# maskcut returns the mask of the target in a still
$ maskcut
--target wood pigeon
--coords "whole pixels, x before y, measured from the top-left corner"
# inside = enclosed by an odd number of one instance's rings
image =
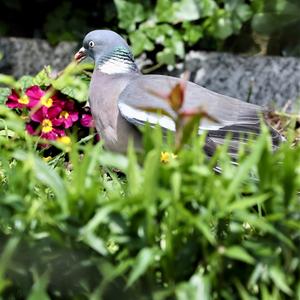
[[[145,75],[141,74],[135,62],[131,51],[125,40],[115,32],[108,30],[96,30],[87,34],[83,41],[83,46],[75,55],[75,60],[80,61],[87,57],[93,58],[95,65],[90,84],[89,101],[96,128],[107,149],[119,152],[126,152],[129,140],[133,139],[136,149],[142,148],[141,134],[137,127],[141,126],[148,122],[152,126],[158,124],[165,130],[175,131],[175,124],[172,118],[152,111],[159,108],[172,114],[172,110],[167,102],[161,100],[152,91],[167,94],[182,79],[161,75]],[[205,130],[207,134],[205,150],[210,157],[214,152],[217,146],[224,143],[226,136],[230,133],[231,137],[228,151],[232,158],[236,157],[240,143],[245,143],[249,135],[253,136],[260,134],[260,118],[267,112],[262,107],[244,102],[237,99],[216,93],[191,82],[187,82],[183,108],[192,109],[199,106],[206,110],[208,114],[219,121],[200,120],[199,134]],[[273,148],[276,148],[282,139],[281,135],[274,129],[270,128]],[[145,111],[145,107],[150,108]]]

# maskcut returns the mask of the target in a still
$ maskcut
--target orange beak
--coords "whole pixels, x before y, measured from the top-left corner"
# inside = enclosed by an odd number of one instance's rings
[[[77,53],[76,53],[74,57],[75,61],[79,62],[83,60],[83,59],[87,57],[87,52],[85,48],[83,46],[82,49],[81,47]]]

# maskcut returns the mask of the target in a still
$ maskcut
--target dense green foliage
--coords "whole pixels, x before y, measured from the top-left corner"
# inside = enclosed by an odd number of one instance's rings
[[[205,137],[194,137],[174,156],[174,137],[170,135],[164,143],[160,129],[144,129],[144,153],[136,154],[130,146],[126,155],[114,154],[104,150],[101,143],[92,144],[93,134],[79,141],[75,133],[70,145],[54,143],[55,151],[38,148],[39,138],[26,134],[23,120],[3,104],[11,90],[1,87],[0,97],[0,299],[27,299],[31,300],[66,299],[164,299],[193,300],[206,299],[247,300],[300,299],[300,256],[299,252],[300,206],[300,146],[292,144],[293,132],[288,132],[288,138],[274,154],[271,149],[267,128],[262,128],[263,133],[256,141],[241,149],[237,165],[232,164],[226,152],[226,145],[219,148],[211,160],[203,152]],[[134,45],[136,55],[141,49],[151,51],[159,44],[157,58],[160,63],[173,63],[176,55],[181,57],[187,47],[212,43],[211,49],[220,47],[236,34],[244,34],[244,27],[251,25],[258,32],[272,36],[280,33],[280,38],[285,38],[284,25],[291,33],[290,26],[299,22],[297,1],[288,0],[264,1],[221,0],[143,1],[115,0],[116,8],[104,5],[112,17],[100,25],[119,24]],[[0,75],[0,82],[21,90],[33,84],[44,86],[51,84],[58,90],[80,101],[86,100],[87,82],[71,71],[52,79],[48,67],[35,77],[25,76],[16,81],[9,76]],[[89,13],[84,9],[76,14],[68,27],[64,23],[74,7],[65,0],[47,20],[44,33],[54,44],[62,39],[76,39],[92,26],[85,21]],[[3,2],[17,11],[22,5],[20,0]],[[222,169],[222,174],[214,171],[216,164]],[[269,27],[280,19],[280,26]]]
[[[238,166],[232,165],[226,153],[226,146],[219,149],[212,160],[207,159],[202,149],[205,137],[195,138],[167,163],[160,163],[160,151],[173,151],[173,140],[170,135],[167,143],[163,143],[160,130],[145,130],[145,152],[137,156],[130,146],[127,157],[103,151],[101,144],[93,145],[73,142],[71,146],[63,147],[64,152],[47,162],[35,148],[36,140],[25,133],[23,121],[4,106],[0,106],[1,123],[0,138],[1,149],[0,162],[0,246],[2,255],[0,261],[0,293],[4,299],[26,298],[31,299],[159,299],[300,299],[299,273],[300,269],[299,242],[299,222],[300,154],[299,146],[292,148],[289,142],[284,143],[276,153],[271,152],[267,130],[251,147],[250,154],[241,148]],[[216,163],[223,169],[222,174],[214,173],[213,168]]]
[[[90,29],[109,28],[123,34],[128,37],[133,47],[134,53],[138,55],[145,51],[159,63],[164,64],[173,64],[177,60],[183,58],[186,50],[194,48],[208,50],[225,50],[257,53],[260,49],[269,54],[290,55],[299,55],[300,51],[299,0],[293,0],[159,0],[155,1],[147,0],[140,1],[132,0],[96,1],[55,1],[37,0],[33,1],[34,10],[21,0],[3,0],[0,25],[0,33],[10,35],[46,37],[52,45],[64,40],[80,40]],[[16,17],[12,19],[15,26],[9,26],[12,14]],[[31,19],[35,19],[35,24],[27,21]],[[35,14],[36,9],[39,13]]]

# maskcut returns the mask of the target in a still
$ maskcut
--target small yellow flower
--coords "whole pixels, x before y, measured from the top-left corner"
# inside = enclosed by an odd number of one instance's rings
[[[27,105],[29,103],[29,99],[27,95],[26,94],[22,96],[18,99],[18,102],[21,104]]]
[[[59,137],[57,140],[57,142],[67,145],[70,145],[71,144],[71,140],[70,137],[66,136],[61,136],[63,137]]]
[[[41,97],[40,101],[42,105],[46,106],[48,108],[52,106],[53,104],[53,100],[52,98],[48,98],[44,96],[42,97]]]
[[[166,152],[161,152],[160,161],[163,163],[169,163],[170,161],[170,160],[178,158],[176,157],[178,156],[173,153],[169,152],[164,151]]]
[[[43,157],[43,160],[46,162],[50,161],[52,158],[51,156],[46,156],[48,157]]]

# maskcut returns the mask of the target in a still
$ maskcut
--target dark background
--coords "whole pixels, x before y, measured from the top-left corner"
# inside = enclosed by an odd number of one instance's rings
[[[36,38],[47,38],[53,45],[61,40],[73,40],[79,38],[89,30],[97,28],[109,27],[113,29],[117,28],[117,13],[113,1],[89,0],[62,1],[56,0],[35,0],[31,1],[11,0],[0,0],[0,36],[8,36]]]

